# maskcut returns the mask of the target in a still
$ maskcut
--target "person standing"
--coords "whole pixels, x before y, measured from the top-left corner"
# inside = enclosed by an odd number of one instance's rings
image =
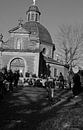
[[[63,88],[64,90],[64,77],[61,71],[58,79],[59,81],[59,88]]]
[[[19,70],[16,70],[14,73],[14,87],[17,87],[20,75],[19,72]]]
[[[13,84],[12,86],[13,80],[13,73],[11,69],[9,70],[8,71],[7,76],[7,80],[9,83],[9,90],[12,91],[13,91]]]
[[[78,66],[75,66],[73,69],[74,74],[73,79],[73,87],[72,92],[73,90],[73,94],[75,97],[79,97],[78,96],[81,92],[81,82],[80,75],[80,71]]]
[[[4,95],[4,83],[3,85],[4,77],[3,70],[1,68],[0,73],[0,99],[3,99]]]
[[[73,79],[74,74],[73,71],[69,71],[68,74],[67,79],[68,83],[68,87],[70,91],[72,89]]]
[[[75,73],[73,77],[73,87],[72,92],[73,90],[73,95],[76,96],[79,94],[80,94],[81,90],[81,86],[80,77],[79,73]]]

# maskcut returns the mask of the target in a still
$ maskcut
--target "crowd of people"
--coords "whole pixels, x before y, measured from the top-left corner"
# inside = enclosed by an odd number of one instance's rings
[[[63,89],[66,87],[67,87],[72,90],[74,96],[76,96],[82,92],[83,90],[83,71],[78,71],[80,72],[75,73],[77,74],[73,73],[71,77],[70,72],[69,75],[68,81],[65,80],[63,75],[61,71],[58,77],[57,75],[55,78],[48,77],[44,78],[45,77],[39,77],[41,78],[36,77],[36,75],[33,76],[29,74],[27,79],[24,79],[23,86],[27,83],[27,86],[38,87],[43,87],[47,89],[48,90],[52,90],[56,88],[58,85],[58,88]],[[20,78],[20,75],[19,70],[15,70],[14,72],[10,69],[11,70],[6,70],[8,69],[4,67],[4,69],[3,67],[0,71],[0,98],[3,98],[5,93],[8,91],[13,91],[13,88],[15,88],[19,85],[18,84]],[[71,87],[71,85],[73,82],[73,87]]]
[[[4,96],[7,92],[8,91],[13,91],[13,88],[16,87],[17,87],[19,79],[20,74],[19,76],[19,70],[15,70],[14,73],[10,68],[8,71],[6,67],[5,67],[1,69],[0,72],[0,98],[3,98]]]
[[[12,89],[17,87],[19,82],[20,76],[19,70],[15,70],[14,73],[10,68],[8,71],[6,67],[5,67],[1,69],[0,72],[0,98],[3,98],[5,94],[6,93],[10,91],[12,91],[14,90]],[[60,82],[59,84],[59,88],[64,88],[64,78],[61,72],[60,73],[60,74],[58,78],[59,79],[54,78],[54,79],[49,77],[45,78],[41,77],[41,78],[36,77],[35,75],[33,76],[32,76],[29,74],[27,79],[24,79],[23,85],[25,85],[27,82],[27,86],[39,87],[43,87],[47,89],[55,88],[56,84],[57,79],[59,82]]]
[[[38,78],[40,77],[28,76],[28,78],[24,79],[24,84],[31,86],[32,86],[36,87],[34,86],[41,87],[45,87],[43,88],[51,87],[55,87],[56,85],[60,88],[64,88],[65,82],[63,74],[60,72],[60,75],[54,78],[49,77],[51,76],[44,78],[46,77],[42,77]],[[59,83],[56,83],[57,82]],[[51,84],[50,85],[50,83],[51,83]]]
[[[53,88],[54,90],[57,86],[59,89],[63,89],[66,88],[70,90],[72,90],[73,94],[73,96],[77,96],[78,95],[82,92],[83,92],[83,70],[80,70],[76,73],[72,72],[74,71],[70,72],[69,73],[69,74],[67,78],[67,79],[66,81],[61,71],[58,77],[57,75],[55,78],[51,78],[49,77],[42,79],[44,78],[34,78],[36,79],[32,78],[28,79],[27,83],[29,83],[27,84],[32,86],[36,87],[34,86],[39,87],[43,87],[47,89],[51,89],[50,90]]]

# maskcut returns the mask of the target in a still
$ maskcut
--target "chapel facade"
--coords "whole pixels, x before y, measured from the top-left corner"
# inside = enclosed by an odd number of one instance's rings
[[[15,27],[9,30],[9,32],[10,36],[6,42],[3,42],[2,38],[2,34],[0,37],[0,68],[7,66],[7,69],[18,70],[23,74],[23,77],[26,77],[26,73],[28,72],[32,74],[36,74],[37,77],[39,74],[39,63],[40,53],[44,47],[46,50],[45,59],[47,66],[48,64],[50,65],[51,75],[53,78],[57,73],[58,72],[59,74],[59,71],[64,72],[65,66],[62,64],[54,60],[54,58],[55,44],[53,44],[52,39],[49,32],[48,31],[40,22],[40,19],[41,13],[39,10],[38,6],[37,6],[34,4],[32,4],[28,9],[26,12],[27,21],[23,22],[20,18],[19,23],[16,27]]]

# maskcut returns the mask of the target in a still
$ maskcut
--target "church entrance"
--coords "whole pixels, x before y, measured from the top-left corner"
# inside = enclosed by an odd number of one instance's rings
[[[10,68],[13,72],[17,70],[19,70],[21,78],[22,77],[23,77],[25,69],[25,67],[24,60],[20,58],[17,58],[13,59],[10,63]]]

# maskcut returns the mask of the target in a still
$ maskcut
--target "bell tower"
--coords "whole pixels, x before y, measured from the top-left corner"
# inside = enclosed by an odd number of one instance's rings
[[[27,17],[27,20],[28,22],[31,21],[39,22],[40,21],[40,17],[41,13],[39,10],[40,9],[36,6],[36,2],[37,1],[33,0],[33,4],[31,5],[26,13]]]

